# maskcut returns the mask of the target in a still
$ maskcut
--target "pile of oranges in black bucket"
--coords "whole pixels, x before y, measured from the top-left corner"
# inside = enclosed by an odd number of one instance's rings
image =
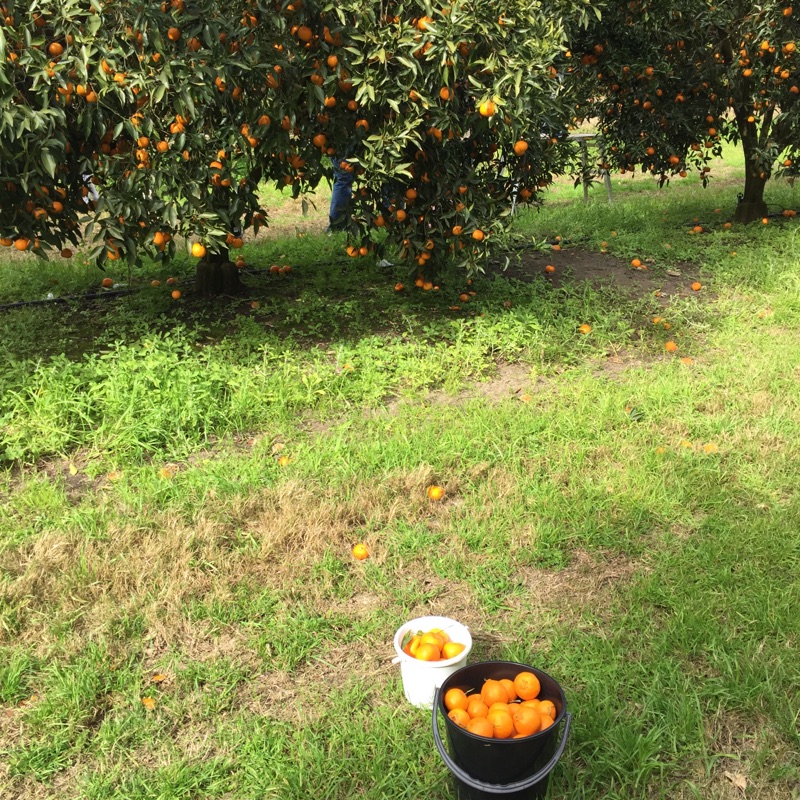
[[[531,800],[544,797],[550,772],[555,768],[565,748],[572,718],[566,709],[566,698],[560,685],[545,672],[524,664],[502,661],[487,661],[464,667],[449,676],[438,690],[433,710],[433,732],[436,746],[453,776],[459,800],[487,800],[502,797],[512,800]],[[439,727],[439,714],[444,716],[449,752],[442,739]]]

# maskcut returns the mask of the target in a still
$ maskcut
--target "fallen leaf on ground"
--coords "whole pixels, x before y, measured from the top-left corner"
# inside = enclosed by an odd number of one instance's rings
[[[724,773],[725,778],[729,780],[735,787],[745,791],[747,788],[747,781],[746,776],[739,772],[732,773],[726,770]]]

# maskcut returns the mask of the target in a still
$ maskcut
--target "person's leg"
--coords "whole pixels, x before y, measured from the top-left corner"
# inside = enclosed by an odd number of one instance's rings
[[[328,230],[343,230],[346,226],[352,193],[352,186],[354,178],[354,172],[343,169],[340,165],[342,159],[335,156],[331,158],[334,176],[329,213],[329,223]]]

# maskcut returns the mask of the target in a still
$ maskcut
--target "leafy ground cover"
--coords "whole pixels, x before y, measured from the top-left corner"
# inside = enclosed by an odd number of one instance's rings
[[[137,291],[97,302],[21,307],[0,314],[0,421],[4,466],[0,488],[0,795],[17,798],[304,798],[324,790],[326,798],[451,798],[454,790],[432,744],[428,715],[405,705],[390,640],[397,626],[420,613],[442,613],[471,625],[477,658],[509,658],[540,666],[562,682],[575,718],[572,740],[551,782],[551,798],[792,798],[800,791],[798,744],[800,509],[796,478],[800,456],[800,266],[797,223],[775,215],[766,225],[724,227],[739,182],[721,177],[713,194],[687,182],[656,193],[642,181],[620,183],[612,206],[598,187],[585,208],[569,183],[556,188],[548,207],[519,217],[520,240],[562,242],[562,251],[534,251],[508,273],[443,277],[438,291],[418,291],[406,275],[342,257],[342,239],[322,236],[313,218],[299,239],[291,221],[243,250],[253,268],[291,263],[292,273],[246,272],[247,298],[173,302],[163,282],[173,276],[189,290],[190,264],[113,277]],[[76,263],[33,267],[16,259],[0,270],[0,295],[6,302],[98,285],[97,273]],[[795,190],[778,186],[768,198],[776,211],[799,206]],[[443,502],[430,503],[424,490],[435,480],[447,489]],[[373,553],[362,563],[349,555],[358,540]]]

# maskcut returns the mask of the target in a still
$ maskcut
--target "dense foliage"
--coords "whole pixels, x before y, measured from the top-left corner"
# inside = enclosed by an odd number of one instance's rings
[[[731,0],[710,4],[678,0],[651,2],[647,0],[614,1],[604,5],[602,19],[573,36],[570,74],[573,91],[579,96],[578,113],[581,118],[596,118],[607,144],[606,165],[633,171],[638,167],[663,178],[698,168],[707,179],[709,157],[719,155],[721,140],[739,141],[743,145],[747,165],[746,184],[738,215],[743,222],[766,214],[762,191],[770,174],[795,174],[800,152],[800,60],[796,43],[800,37],[800,20],[788,0],[775,0],[757,5],[741,0]]]
[[[427,270],[449,259],[474,268],[500,243],[513,202],[532,202],[567,158],[564,146],[545,132],[562,129],[568,113],[554,64],[563,48],[566,21],[558,7],[531,0],[512,0],[501,9],[473,0],[458,0],[446,6],[352,0],[337,3],[191,0],[151,1],[43,0],[27,3],[5,0],[0,29],[0,203],[3,244],[40,251],[80,242],[87,212],[97,260],[168,256],[174,251],[176,237],[195,242],[195,255],[222,253],[241,245],[243,230],[267,223],[258,195],[259,182],[269,180],[303,194],[331,175],[334,162],[355,173],[354,219],[350,221],[350,254],[368,253],[374,239],[387,243]],[[570,3],[570,21],[582,20]]]

